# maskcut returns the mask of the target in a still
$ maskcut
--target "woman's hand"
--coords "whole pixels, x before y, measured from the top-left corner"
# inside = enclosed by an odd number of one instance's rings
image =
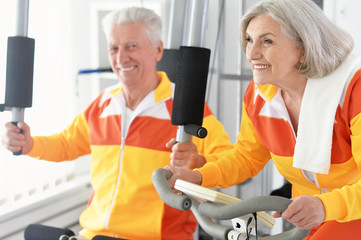
[[[325,210],[322,202],[319,198],[311,196],[300,196],[293,199],[293,201],[287,208],[283,213],[278,212],[274,213],[273,217],[277,218],[282,216],[282,219],[286,220],[293,224],[298,228],[302,230],[306,230],[311,229],[321,224],[325,217]]]
[[[171,148],[172,152],[170,156],[171,160],[171,165],[177,167],[182,167],[188,169],[192,169],[202,167],[205,163],[206,162],[203,156],[198,153],[198,151],[197,146],[193,143],[192,142],[186,143],[182,143],[176,142],[176,138],[172,138],[166,145],[167,148]]]
[[[202,182],[202,176],[200,172],[187,169],[180,167],[178,167],[170,166],[169,165],[165,167],[164,168],[172,172],[173,175],[172,176],[168,181],[169,184],[172,189],[174,189],[175,182],[177,179],[181,179],[186,181],[200,185]]]

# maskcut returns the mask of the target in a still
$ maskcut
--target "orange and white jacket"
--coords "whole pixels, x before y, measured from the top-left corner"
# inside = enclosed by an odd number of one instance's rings
[[[292,184],[292,196],[311,195],[319,197],[324,204],[326,213],[325,221],[334,220],[341,222],[353,220],[361,218],[361,81],[361,69],[356,67],[346,82],[345,88],[336,111],[333,132],[331,156],[331,167],[328,174],[313,174],[314,182],[305,175],[303,170],[293,167],[293,158],[296,141],[295,131],[290,123],[287,111],[279,89],[271,85],[256,86],[252,80],[244,96],[241,129],[233,149],[223,158],[215,162],[209,163],[196,170],[201,172],[203,179],[202,185],[206,187],[227,187],[241,182],[256,175],[266,164],[272,158],[280,173]],[[313,121],[318,120],[312,116],[308,117]]]
[[[29,155],[38,158],[57,162],[74,159],[82,155],[91,154],[91,182],[94,189],[94,196],[89,206],[80,216],[80,223],[83,228],[79,235],[90,239],[96,235],[104,235],[130,239],[191,239],[196,226],[196,220],[190,211],[184,212],[169,207],[162,202],[153,185],[151,176],[154,170],[170,164],[170,150],[164,146],[171,138],[176,136],[177,126],[171,125],[171,117],[173,100],[172,96],[174,87],[164,72],[158,72],[160,83],[158,87],[146,96],[136,109],[128,129],[123,128],[123,121],[122,117],[126,106],[122,87],[118,85],[107,88],[90,105],[85,111],[78,115],[70,126],[62,132],[48,137],[34,137],[34,146]],[[213,161],[232,147],[228,136],[220,122],[214,117],[206,103],[204,113],[203,125],[208,131],[208,136],[203,139],[194,138],[193,142],[197,145],[199,153],[203,155],[207,161]]]

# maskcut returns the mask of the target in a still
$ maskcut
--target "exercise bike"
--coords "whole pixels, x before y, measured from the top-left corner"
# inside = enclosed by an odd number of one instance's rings
[[[207,189],[197,185],[192,188],[192,184],[184,185],[190,187],[182,195],[175,194],[170,187],[167,180],[172,176],[171,172],[165,169],[158,169],[153,172],[152,178],[153,183],[161,199],[168,205],[179,210],[186,211],[190,209],[193,213],[202,229],[211,236],[218,239],[231,240],[283,240],[300,240],[304,238],[309,234],[310,230],[301,230],[296,227],[284,232],[270,236],[257,236],[257,223],[267,223],[267,218],[264,211],[276,211],[283,212],[292,201],[284,197],[272,196],[266,196],[256,197],[228,204],[222,204],[220,201],[212,202],[206,200],[211,194],[208,193],[217,193],[217,191]],[[247,230],[234,228],[216,223],[214,220],[229,220],[248,215],[252,215],[254,220],[256,231],[256,235],[254,235]],[[182,184],[177,187],[178,179],[174,188],[181,190],[186,190],[186,188],[182,188]],[[203,197],[201,191],[197,192],[197,187],[199,191],[203,189]],[[206,201],[200,201],[199,197]],[[251,224],[249,220],[246,224]]]

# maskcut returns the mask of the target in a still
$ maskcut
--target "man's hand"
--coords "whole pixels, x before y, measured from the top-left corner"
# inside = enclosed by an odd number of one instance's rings
[[[167,148],[171,148],[172,152],[170,156],[171,160],[171,165],[177,167],[182,167],[188,169],[192,169],[202,167],[206,162],[203,156],[198,153],[198,151],[197,146],[193,143],[178,143],[175,138],[172,138],[166,145]]]
[[[5,130],[6,130],[5,134],[2,138],[2,143],[6,149],[7,149],[12,152],[18,152],[22,149],[22,154],[27,154],[32,149],[33,145],[33,140],[30,133],[30,128],[27,124],[23,122],[19,122],[16,127],[13,123],[9,122],[5,124]],[[23,132],[22,134],[20,130],[20,128]]]

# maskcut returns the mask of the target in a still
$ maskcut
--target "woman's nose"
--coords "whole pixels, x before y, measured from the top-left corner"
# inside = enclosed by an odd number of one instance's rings
[[[252,45],[247,47],[246,51],[247,59],[250,60],[254,60],[259,59],[262,55],[261,50],[260,52],[260,48],[258,44],[252,44]]]

